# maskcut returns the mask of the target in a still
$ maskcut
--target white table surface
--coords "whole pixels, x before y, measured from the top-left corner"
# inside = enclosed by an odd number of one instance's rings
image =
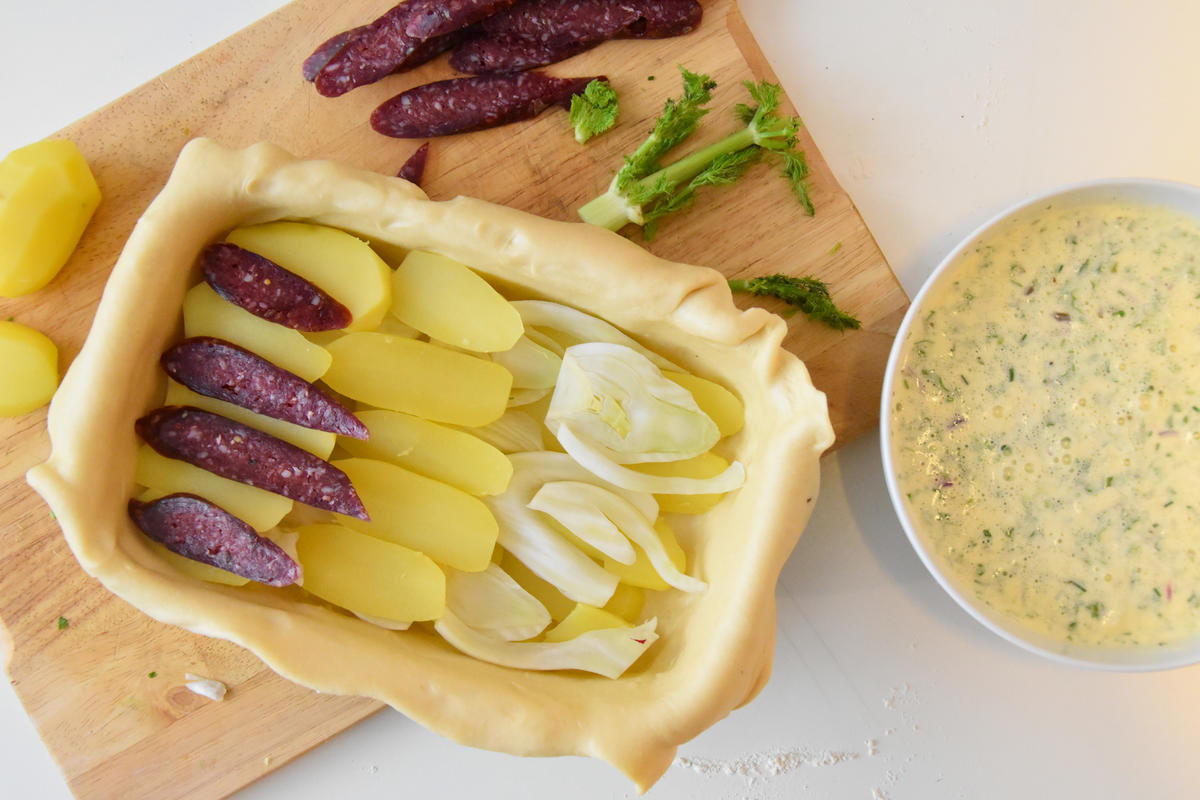
[[[1196,797],[1200,768],[1200,667],[1150,674],[1108,674],[1060,666],[1018,650],[977,625],[938,588],[912,552],[888,505],[876,437],[872,434],[824,460],[822,494],[815,515],[778,584],[779,628],[774,675],[760,698],[680,749],[691,765],[677,764],[650,793],[650,798],[845,798]],[[1099,177],[1148,176],[1200,184],[1200,60],[1195,56],[1200,7],[1194,0],[840,0],[826,3],[741,0],[748,21],[834,171],[855,202],[910,296],[953,244],[993,213],[1026,196],[1068,182]],[[0,47],[7,69],[0,86],[0,153],[43,137],[281,5],[280,0],[208,0],[204,2],[0,0]],[[243,791],[243,798],[418,797],[608,798],[633,796],[631,786],[607,765],[582,759],[530,760],[461,748],[386,710]],[[0,690],[0,795],[15,798],[69,797],[63,781],[10,688]]]

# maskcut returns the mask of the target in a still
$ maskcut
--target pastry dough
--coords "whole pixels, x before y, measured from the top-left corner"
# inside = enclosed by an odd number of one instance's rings
[[[677,747],[755,696],[769,676],[775,633],[774,584],[810,513],[818,490],[818,456],[834,441],[824,395],[813,387],[803,363],[781,348],[786,323],[762,309],[737,310],[723,276],[714,270],[665,261],[616,234],[584,224],[556,222],[466,197],[433,203],[412,183],[327,162],[298,160],[269,143],[231,151],[207,139],[186,145],[167,184],[137,224],[109,280],[86,343],[66,375],[48,413],[53,455],[27,475],[30,483],[49,502],[80,565],[110,590],[157,620],[244,645],[285,678],[326,693],[366,695],[380,700],[456,742],[521,755],[586,755],[609,761],[645,790],[670,766]],[[463,656],[428,631],[390,632],[311,600],[298,590],[221,586],[185,578],[154,553],[127,516],[125,503],[134,491],[135,419],[161,402],[164,384],[157,357],[180,336],[179,308],[186,290],[200,279],[196,265],[198,252],[236,226],[293,218],[338,227],[369,239],[390,260],[411,247],[438,252],[474,267],[511,297],[543,298],[569,304],[607,319],[674,362],[732,388],[746,404],[746,428],[726,442],[725,454],[747,465],[746,485],[704,516],[675,518],[675,526],[689,555],[689,571],[710,584],[705,593],[662,592],[647,601],[645,617],[657,616],[662,639],[620,679],[612,680],[579,672],[534,672],[504,668]]]

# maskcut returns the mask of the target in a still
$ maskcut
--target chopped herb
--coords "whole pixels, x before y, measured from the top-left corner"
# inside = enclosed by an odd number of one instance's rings
[[[861,322],[855,317],[839,309],[834,302],[826,284],[813,276],[797,277],[780,274],[774,274],[748,279],[729,279],[728,284],[733,291],[778,298],[836,330],[856,329],[861,328]]]
[[[1100,612],[1101,604],[1098,602],[1087,605],[1086,607],[1094,619],[1098,619],[1100,616]]]
[[[59,630],[63,630],[69,627],[69,622],[67,618],[60,616],[57,621],[57,625]]]
[[[1008,378],[1009,382],[1013,382],[1015,373],[1013,366],[1008,369]]]
[[[840,240],[829,250],[829,255],[832,255],[836,253],[842,248],[843,244]]]
[[[649,75],[647,78],[648,81],[653,81],[656,79],[654,75]]]
[[[156,671],[152,671],[148,673],[148,678],[152,679],[157,677],[158,673]]]
[[[1086,593],[1087,591],[1086,587],[1080,583],[1074,580],[1068,580],[1067,582],[1072,585],[1076,588],[1082,593]]]

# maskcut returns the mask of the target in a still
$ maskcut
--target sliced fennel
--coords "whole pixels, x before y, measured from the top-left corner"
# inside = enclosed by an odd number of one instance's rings
[[[527,330],[532,327],[547,328],[563,332],[578,342],[599,342],[624,345],[640,353],[662,369],[680,370],[681,368],[660,355],[645,347],[606,321],[564,305],[547,301],[530,300],[510,301],[520,315]]]
[[[564,352],[560,374],[545,422],[552,431],[565,422],[603,452],[608,459],[620,464],[682,460],[710,450],[721,437],[717,424],[701,410],[690,392],[664,376],[660,369],[640,353],[624,345],[594,342],[572,346]]]
[[[532,509],[547,514],[583,541],[594,547],[606,556],[622,564],[631,564],[637,559],[632,544],[619,527],[604,512],[601,507],[609,497],[631,509],[627,501],[594,484],[577,481],[556,481],[544,484],[526,506]],[[633,515],[644,520],[637,511],[633,508]]]
[[[612,462],[600,451],[575,433],[569,425],[560,424],[555,432],[558,439],[572,459],[584,467],[595,476],[623,489],[654,494],[672,494],[681,495],[725,493],[740,488],[745,480],[745,470],[740,462],[733,462],[721,473],[711,478],[704,479],[681,477],[648,475]]]
[[[513,387],[517,389],[551,389],[556,381],[561,361],[560,354],[526,334],[522,336],[511,349],[491,354],[492,360],[509,370],[513,375]]]
[[[486,425],[477,427],[461,427],[460,429],[473,434],[506,454],[518,452],[543,450],[545,446],[542,435],[543,427],[542,422],[521,408],[510,407],[500,418]]]
[[[592,630],[564,642],[511,642],[496,638],[469,626],[452,612],[448,610],[434,625],[436,631],[455,648],[472,657],[502,666],[535,670],[575,669],[590,672],[614,679],[624,673],[657,639],[657,619],[652,619],[636,627]]]
[[[544,605],[523,588],[494,562],[481,572],[469,573],[446,568],[446,607],[464,623],[478,632],[485,633],[506,641],[519,641],[537,636],[551,623],[551,615]]]
[[[543,451],[510,454],[514,470],[508,489],[501,495],[482,498],[499,522],[499,543],[534,573],[554,586],[571,600],[602,608],[616,589],[618,578],[597,564],[559,532],[548,517],[527,506],[544,484],[557,481],[579,481],[595,483],[597,478],[565,454]],[[657,519],[658,503],[648,494],[613,488],[648,519]]]

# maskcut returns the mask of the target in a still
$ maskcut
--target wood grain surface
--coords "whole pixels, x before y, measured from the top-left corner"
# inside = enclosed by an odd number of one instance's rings
[[[24,472],[48,455],[44,410],[14,419],[0,419],[0,623],[0,648],[12,683],[75,794],[83,798],[208,798],[225,796],[381,708],[364,698],[321,696],[281,679],[241,648],[156,623],[110,594],[80,570],[46,507],[24,482]],[[138,217],[164,182],[184,142],[202,134],[234,147],[268,139],[301,156],[333,159],[393,174],[420,142],[391,140],[372,133],[366,121],[376,104],[410,86],[450,76],[444,58],[336,99],[321,98],[300,76],[299,64],[319,42],[385,12],[392,0],[297,1],[60,132],[81,145],[105,197],[72,261],[48,287],[29,297],[0,301],[0,318],[10,317],[44,331],[57,343],[64,371],[82,345],[111,267]],[[840,443],[875,427],[885,356],[908,301],[851,202],[832,176],[812,141],[803,133],[817,215],[802,214],[785,183],[763,163],[738,186],[713,190],[687,215],[665,222],[649,249],[663,257],[716,267],[731,276],[780,272],[816,275],[828,282],[839,304],[862,318],[864,330],[840,334],[794,316],[787,346],[807,361],[817,387],[826,392]],[[622,155],[641,141],[665,99],[679,91],[677,64],[711,74],[719,83],[711,114],[693,147],[721,137],[737,125],[726,110],[744,99],[740,81],[772,75],[732,0],[712,0],[699,30],[677,40],[612,42],[548,70],[558,75],[607,75],[622,97],[619,127],[584,148],[573,142],[564,113],[554,110],[516,126],[434,140],[424,186],[435,200],[465,193],[565,221],[575,219],[574,209],[604,189]],[[213,703],[183,688],[185,671],[220,679],[231,688],[225,702]]]

